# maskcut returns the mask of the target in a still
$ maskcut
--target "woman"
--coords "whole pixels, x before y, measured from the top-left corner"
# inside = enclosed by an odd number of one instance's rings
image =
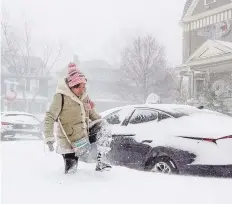
[[[93,121],[97,120],[101,118],[94,110],[93,105],[85,91],[86,89],[86,83],[87,81],[85,77],[79,70],[74,63],[70,63],[68,67],[68,77],[59,81],[55,95],[48,111],[45,117],[45,126],[44,130],[45,142],[49,147],[50,151],[54,151],[53,145],[55,138],[53,134],[53,127],[58,118],[60,123],[57,128],[57,138],[56,136],[57,147],[56,151],[58,154],[62,154],[65,162],[65,173],[73,173],[76,171],[78,160],[78,158],[75,154],[75,152],[70,143],[76,142],[85,137],[88,137],[88,128],[89,120]],[[112,167],[102,162],[100,158],[101,154],[99,152],[97,165],[95,170],[101,171],[106,169],[107,170]]]

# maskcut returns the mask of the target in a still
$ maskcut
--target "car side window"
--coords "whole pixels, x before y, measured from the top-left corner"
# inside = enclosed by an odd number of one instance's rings
[[[172,117],[167,114],[162,112],[159,112],[159,119],[162,120],[167,119]]]
[[[112,125],[121,124],[122,121],[120,119],[120,110],[117,111],[109,115],[106,119],[107,122]]]
[[[137,109],[133,114],[129,122],[129,124],[137,124],[144,123],[148,122],[155,121],[158,119],[158,112],[154,111],[155,110],[143,109]]]

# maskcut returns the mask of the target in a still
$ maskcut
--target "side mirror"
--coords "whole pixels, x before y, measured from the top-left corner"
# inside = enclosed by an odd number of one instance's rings
[[[131,131],[129,131],[123,127],[116,127],[112,129],[112,136],[123,136],[132,137],[136,135],[136,134]]]

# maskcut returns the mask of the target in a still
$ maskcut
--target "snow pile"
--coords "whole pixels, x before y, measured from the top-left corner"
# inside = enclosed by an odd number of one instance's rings
[[[232,117],[228,117],[226,116],[208,113],[195,113],[188,116],[184,116],[180,118],[176,119],[170,119],[164,120],[157,124],[158,125],[159,124],[160,129],[162,129],[169,134],[180,136],[191,136],[203,138],[212,138],[216,139],[225,136],[232,135]]]
[[[3,165],[2,170],[2,202],[5,204],[21,203],[28,204],[55,204],[74,203],[97,204],[108,204],[131,203],[136,204],[161,202],[165,204],[185,204],[208,203],[212,204],[227,203],[231,203],[231,194],[232,179],[216,179],[192,177],[162,175],[142,172],[120,167],[114,167],[112,171],[103,173],[94,171],[95,166],[91,164],[80,163],[78,172],[74,175],[63,175],[63,162],[61,156],[54,153],[44,153],[43,142],[6,142],[1,145],[3,152],[2,161]]]

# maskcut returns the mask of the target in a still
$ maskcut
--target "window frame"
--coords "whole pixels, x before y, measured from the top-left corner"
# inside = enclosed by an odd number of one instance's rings
[[[216,3],[216,0],[210,0],[210,2],[209,3],[207,3],[207,0],[204,0],[204,4],[205,6],[211,5],[211,4]],[[209,1],[209,0],[208,1]]]
[[[158,122],[161,121],[160,118],[160,114],[164,114],[170,117],[171,118],[176,118],[176,117],[169,113],[155,108],[147,107],[134,107],[134,110],[131,111],[131,113],[129,113],[127,117],[123,119],[123,121],[119,124],[109,124],[111,125],[115,125],[126,126],[128,125],[131,118],[136,110],[146,109],[147,110],[154,111],[158,113],[158,117],[156,121]],[[118,112],[123,110],[123,108],[116,110],[103,117],[105,120],[114,114]]]

